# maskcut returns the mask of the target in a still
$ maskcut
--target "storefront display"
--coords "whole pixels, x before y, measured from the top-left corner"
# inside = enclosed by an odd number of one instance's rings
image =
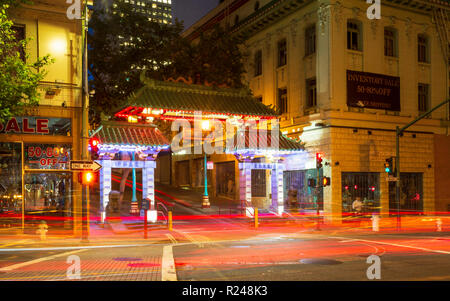
[[[20,212],[21,208],[22,192],[22,158],[21,153],[22,143],[0,143],[0,213],[7,211]]]
[[[400,195],[400,204],[399,208],[402,212],[415,213],[419,213],[423,212],[423,173],[401,173],[400,178],[401,178]],[[395,196],[396,191],[395,182],[390,182],[389,187],[389,207],[391,212],[395,214],[397,213],[396,194]]]
[[[317,207],[316,203],[319,202],[319,209],[323,211],[323,188],[318,189],[318,198],[316,195],[316,189],[308,186],[308,179],[317,179],[317,169],[308,169],[310,170],[305,170],[285,171],[283,176],[284,180],[284,196],[285,204],[288,208],[295,209],[293,208],[308,209],[316,209]],[[321,177],[324,175],[321,169],[319,176]]]
[[[216,191],[217,195],[220,195],[230,197],[234,197],[235,193],[235,164],[234,160],[230,162],[219,162],[215,164],[216,168]]]
[[[373,212],[380,212],[380,179],[379,173],[362,173],[342,172],[342,214],[369,214]]]
[[[71,216],[72,208],[71,190],[72,184],[72,180],[71,173],[26,173],[24,177],[25,203],[25,213],[28,215],[34,215],[32,214],[48,216]]]

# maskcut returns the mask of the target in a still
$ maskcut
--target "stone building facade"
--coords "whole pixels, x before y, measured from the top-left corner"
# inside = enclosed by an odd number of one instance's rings
[[[183,34],[194,41],[200,32],[209,30],[215,24],[228,25],[232,33],[241,37],[244,42],[244,51],[248,54],[246,79],[255,96],[265,104],[277,105],[283,112],[279,122],[282,132],[291,138],[300,138],[309,152],[308,167],[315,168],[315,153],[322,153],[327,164],[323,169],[323,175],[331,177],[331,186],[323,188],[323,208],[326,215],[340,217],[349,211],[347,202],[359,197],[386,214],[396,212],[395,196],[392,182],[388,182],[384,166],[387,158],[395,156],[395,128],[404,126],[422,113],[449,98],[449,71],[447,51],[448,42],[440,32],[449,32],[444,18],[437,18],[437,12],[449,13],[450,5],[445,1],[381,1],[381,19],[369,19],[367,12],[370,4],[360,0],[319,0],[239,1],[229,0],[223,2]],[[400,139],[400,166],[402,181],[400,210],[415,212],[449,211],[450,199],[442,187],[448,186],[450,180],[442,175],[450,168],[449,155],[449,108],[447,104],[409,128]],[[348,71],[357,72],[361,75],[399,80],[398,99],[378,97],[382,104],[377,107],[370,103],[352,104],[351,99],[355,91],[349,91]],[[394,102],[400,109],[393,107]]]

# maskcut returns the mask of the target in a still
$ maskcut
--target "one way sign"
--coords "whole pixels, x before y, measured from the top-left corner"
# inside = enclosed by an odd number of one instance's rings
[[[102,167],[102,165],[101,165],[95,161],[70,161],[70,169],[73,171],[91,171],[95,172],[101,169]]]

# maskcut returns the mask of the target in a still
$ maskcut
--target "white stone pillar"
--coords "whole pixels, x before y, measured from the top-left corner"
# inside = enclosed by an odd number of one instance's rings
[[[280,214],[284,211],[284,207],[283,200],[284,196],[283,177],[283,170],[280,165],[277,165],[275,169],[272,170],[271,183],[272,181],[272,207]]]
[[[251,189],[251,170],[250,166],[245,163],[241,163],[239,164],[240,174],[240,196],[241,200],[246,200],[250,205],[252,200]]]
[[[150,201],[150,207],[149,209],[153,210],[155,207],[155,199],[154,184],[155,172],[156,162],[154,161],[145,161],[145,163],[144,167],[142,171],[143,191],[143,198],[148,198]]]
[[[109,200],[109,193],[110,195],[112,185],[111,180],[112,180],[111,175],[111,160],[101,160],[97,162],[103,167],[100,170],[100,177],[99,181],[100,187],[100,210],[101,222],[104,222],[104,220],[106,216],[106,208],[108,204]]]

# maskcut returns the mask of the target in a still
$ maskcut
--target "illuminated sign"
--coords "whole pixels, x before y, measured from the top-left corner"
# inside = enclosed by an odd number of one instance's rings
[[[66,136],[70,133],[71,129],[71,119],[67,118],[57,118],[35,117],[13,117],[4,123],[0,123],[0,133],[9,134],[27,134],[50,135],[61,135]]]
[[[378,74],[347,70],[347,105],[351,107],[368,108],[395,111],[400,111],[400,78]]]
[[[69,169],[69,165],[71,154],[71,145],[40,144],[24,144],[25,168],[28,169]]]

